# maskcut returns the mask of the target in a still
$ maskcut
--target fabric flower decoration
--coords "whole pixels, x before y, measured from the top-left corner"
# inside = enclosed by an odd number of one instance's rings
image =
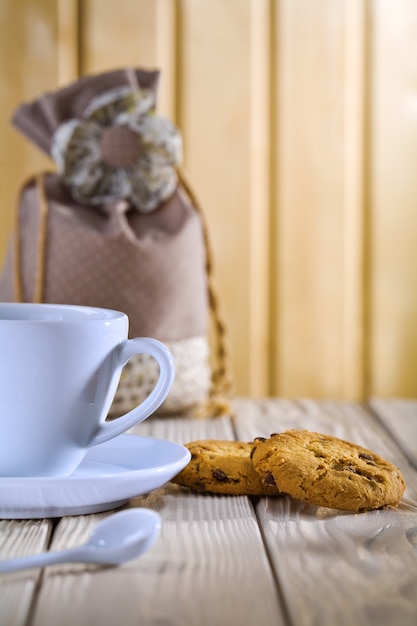
[[[69,119],[59,126],[52,138],[51,153],[64,180],[68,185],[74,198],[79,202],[95,205],[109,203],[124,199],[141,212],[150,212],[173,193],[177,184],[176,166],[182,159],[182,140],[177,128],[168,120],[154,113],[154,94],[147,90],[120,87],[109,91],[93,99],[80,119]]]

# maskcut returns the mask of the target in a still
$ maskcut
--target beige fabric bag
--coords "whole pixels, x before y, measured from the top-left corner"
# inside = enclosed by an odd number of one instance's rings
[[[176,163],[164,162],[176,149],[177,131],[165,121],[160,128],[153,109],[143,123],[137,111],[149,95],[156,95],[158,72],[121,70],[87,78],[18,108],[13,119],[15,126],[44,151],[51,155],[63,136],[65,167],[57,173],[40,174],[26,183],[20,193],[15,232],[11,240],[0,286],[0,300],[79,304],[118,309],[127,313],[130,321],[130,336],[150,336],[160,339],[173,351],[177,372],[172,390],[160,411],[172,414],[189,411],[196,415],[216,415],[228,410],[231,382],[226,330],[219,308],[219,301],[213,282],[211,255],[206,224],[200,206]],[[158,372],[156,362],[146,354],[131,360],[125,368],[111,412],[113,416],[121,414],[143,399],[154,385]],[[129,140],[140,137],[142,155],[149,135],[157,143],[156,154],[146,154],[146,171],[142,178],[130,176],[136,185],[136,194],[117,196],[119,189],[127,189],[123,176],[127,160],[125,154],[133,144],[125,141],[125,134]],[[104,184],[95,174],[97,145],[112,158],[118,159]],[[93,100],[98,103],[91,116],[95,137],[88,137],[90,121],[78,123]],[[84,170],[94,177],[93,185],[76,170],[88,152],[90,160]],[[119,120],[99,128],[95,117],[113,115],[116,107]],[[214,323],[215,348],[210,355],[209,337],[210,318]],[[85,142],[73,147],[67,136],[74,137],[74,127]],[[132,91],[142,94],[126,114]],[[71,150],[76,151],[76,160],[71,162]],[[103,144],[111,136],[112,145]]]

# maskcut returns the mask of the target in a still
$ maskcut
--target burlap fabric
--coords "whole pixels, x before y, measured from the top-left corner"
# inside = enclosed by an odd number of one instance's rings
[[[130,321],[130,336],[148,336],[158,338],[171,348],[176,362],[177,375],[172,390],[160,411],[170,413],[190,410],[197,414],[214,415],[229,407],[225,398],[231,390],[225,328],[213,282],[211,258],[206,225],[198,202],[181,174],[176,190],[152,212],[142,213],[131,207],[128,201],[121,200],[92,207],[77,202],[59,175],[55,173],[37,175],[23,186],[19,198],[15,231],[11,240],[0,286],[0,300],[77,304],[117,309],[126,312]],[[49,155],[51,137],[60,123],[68,117],[81,114],[91,98],[113,86],[131,83],[131,72],[119,71],[83,79],[70,86],[19,107],[13,119],[15,126]],[[124,412],[146,397],[158,374],[156,364],[151,357],[142,355],[131,360],[124,371],[111,413],[115,416]],[[135,70],[135,79],[141,85],[156,91],[158,73]],[[213,361],[208,339],[211,310],[217,342]]]

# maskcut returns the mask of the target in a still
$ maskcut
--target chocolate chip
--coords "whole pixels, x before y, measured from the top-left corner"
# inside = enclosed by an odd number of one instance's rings
[[[265,484],[270,485],[276,486],[275,480],[271,472],[267,473],[264,479]]]
[[[374,459],[372,455],[365,453],[360,453],[359,456],[359,458],[366,460],[374,461]]]
[[[229,480],[228,476],[220,469],[214,469],[212,473],[214,479],[218,481],[219,482],[228,482]]]

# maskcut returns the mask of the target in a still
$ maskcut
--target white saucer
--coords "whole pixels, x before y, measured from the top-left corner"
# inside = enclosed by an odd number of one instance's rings
[[[122,435],[90,449],[82,463],[71,476],[58,478],[54,477],[0,477],[0,519],[42,518],[95,513],[119,507],[132,497],[145,494],[163,485],[176,475],[188,462],[190,458],[189,450],[179,444],[159,439],[129,435]]]

